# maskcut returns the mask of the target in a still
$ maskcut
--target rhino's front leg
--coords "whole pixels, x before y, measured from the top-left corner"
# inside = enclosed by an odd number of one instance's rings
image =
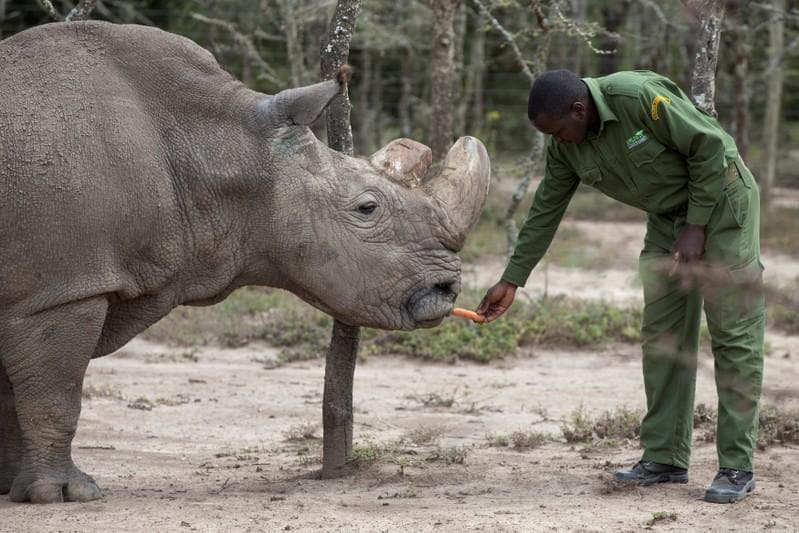
[[[75,466],[71,457],[71,443],[76,430],[80,409],[82,384],[85,370],[98,342],[107,309],[107,299],[99,297],[60,306],[13,322],[3,334],[3,363],[13,390],[14,401],[21,435],[21,460],[17,474],[10,489],[10,500],[20,502],[49,503],[66,501],[86,501],[100,498],[102,494],[94,481]]]
[[[0,363],[0,494],[6,494],[10,491],[11,485],[19,470],[21,457],[21,436],[15,406],[13,392],[4,367]],[[2,360],[2,348],[0,348],[0,360]]]

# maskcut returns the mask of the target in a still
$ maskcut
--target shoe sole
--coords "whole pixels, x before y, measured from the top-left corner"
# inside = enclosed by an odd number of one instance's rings
[[[680,473],[664,473],[645,478],[639,478],[621,479],[617,477],[614,477],[615,481],[630,483],[634,483],[640,486],[648,486],[660,483],[677,483],[684,484],[689,481],[687,472],[682,472]]]
[[[755,482],[753,481],[745,490],[739,493],[716,494],[706,490],[705,494],[704,501],[712,503],[718,503],[722,504],[729,503],[734,503],[742,500],[748,496],[755,488]]]

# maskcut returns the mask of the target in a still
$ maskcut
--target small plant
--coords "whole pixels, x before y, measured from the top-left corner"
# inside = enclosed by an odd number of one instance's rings
[[[403,442],[408,441],[415,445],[434,444],[444,432],[445,428],[438,426],[426,426],[422,425],[410,430],[406,433],[402,439]]]
[[[426,407],[432,407],[451,408],[456,403],[455,396],[457,391],[457,387],[452,393],[453,394],[443,396],[437,393],[429,393],[421,397],[417,396],[415,399],[422,403]]]
[[[522,430],[511,433],[509,439],[515,449],[530,449],[539,447],[548,440],[548,436],[542,433],[533,431],[520,431]]]
[[[160,397],[156,399],[155,403],[159,405],[170,406],[176,406],[186,404],[191,402],[191,398],[184,394],[179,393],[173,398],[168,398]]]
[[[799,333],[799,299],[796,295],[795,285],[793,288],[783,287],[775,287],[770,285],[766,285],[765,290],[767,306],[767,325],[775,328],[790,334],[794,334]]]
[[[694,412],[693,423],[693,428],[700,428],[710,426],[715,426],[717,418],[716,410],[707,406],[703,403],[699,403],[696,407]]]
[[[445,448],[438,448],[431,453],[425,460],[429,462],[443,462],[448,465],[453,464],[464,464],[469,452],[468,448],[464,447],[449,447]]]
[[[145,397],[139,397],[132,402],[127,405],[128,408],[148,411],[152,410],[155,405],[152,401]]]
[[[631,410],[625,407],[615,408],[613,413],[606,411],[602,413],[594,423],[592,427],[594,433],[598,438],[603,440],[610,439],[616,439],[627,440],[636,438],[640,433],[640,421],[642,416],[640,412],[636,410]]]
[[[324,463],[321,453],[308,453],[307,451],[298,455],[298,463],[302,466],[312,466]]]
[[[648,523],[649,526],[652,526],[660,522],[670,521],[672,522],[677,520],[678,514],[675,512],[668,512],[661,511],[653,513],[652,519]]]
[[[627,440],[636,438],[640,433],[640,425],[641,413],[636,410],[631,410],[625,407],[616,408],[613,412],[604,411],[594,421],[582,405],[572,413],[570,421],[561,425],[561,430],[567,442],[571,443],[584,442],[592,442],[595,437],[598,442],[611,443],[616,440]]]
[[[571,414],[570,421],[561,425],[561,430],[565,438],[568,443],[573,443],[590,441],[592,437],[592,422],[583,405],[579,405],[581,406]]]
[[[110,398],[118,400],[125,400],[124,396],[118,391],[107,385],[101,385],[97,386],[91,385],[87,385],[83,387],[82,396],[85,399],[106,398]]]
[[[774,444],[799,444],[799,410],[782,410],[774,406],[762,406],[759,415],[759,427],[758,440],[757,444],[759,449],[763,449]]]
[[[307,421],[300,424],[291,426],[290,428],[283,433],[285,440],[291,442],[297,442],[317,439],[316,432],[320,426],[316,423]]]
[[[510,444],[510,438],[506,435],[492,434],[488,434],[485,436],[488,446],[495,447],[508,447]]]
[[[366,441],[365,443],[354,445],[351,456],[350,463],[357,468],[367,467],[379,462],[388,462],[400,465],[401,469],[412,464],[414,462],[405,456],[412,456],[415,452],[404,449],[399,442],[378,443],[373,441]]]

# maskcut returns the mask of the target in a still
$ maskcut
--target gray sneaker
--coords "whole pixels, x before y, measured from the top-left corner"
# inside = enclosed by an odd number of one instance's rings
[[[665,482],[678,483],[688,483],[688,477],[687,470],[676,466],[646,461],[640,461],[631,468],[615,471],[614,478],[616,481],[629,482],[644,486]]]
[[[713,503],[733,503],[743,499],[755,488],[755,478],[753,473],[727,468],[720,468],[718,473],[711,484],[706,490],[704,500]]]

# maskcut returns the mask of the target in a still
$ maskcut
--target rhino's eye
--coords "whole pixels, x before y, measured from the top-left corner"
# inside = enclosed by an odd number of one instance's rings
[[[366,215],[370,215],[376,210],[378,206],[376,202],[372,201],[366,201],[368,202],[361,203],[358,207],[359,213]]]

